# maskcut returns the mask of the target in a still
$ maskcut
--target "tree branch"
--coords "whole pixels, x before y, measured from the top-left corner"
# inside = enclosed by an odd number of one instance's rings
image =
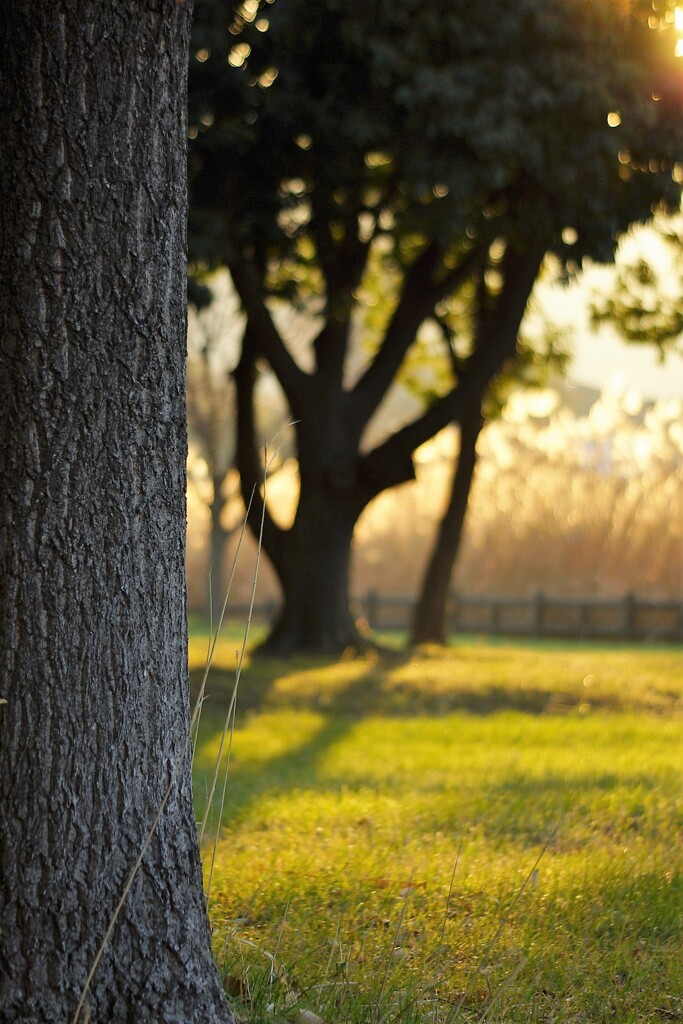
[[[263,546],[280,576],[284,567],[284,544],[288,532],[277,525],[268,511],[261,493],[264,476],[264,471],[261,465],[255,440],[253,392],[256,378],[255,361],[256,354],[253,333],[248,324],[245,330],[241,357],[233,373],[236,386],[237,412],[237,467],[239,472],[243,499],[246,507],[251,502],[250,526],[257,537],[263,520]]]
[[[441,246],[433,241],[406,272],[399,303],[386,330],[384,341],[372,364],[357,383],[350,397],[350,404],[360,429],[366,425],[394,379],[409,348],[415,339],[419,327],[443,298],[457,289],[475,270],[482,262],[488,249],[488,241],[477,245],[465,255],[457,267],[440,279],[434,280],[435,271],[442,265],[444,252]]]
[[[413,452],[451,422],[461,420],[482,397],[491,380],[515,354],[519,328],[546,249],[537,244],[521,255],[509,248],[503,262],[504,285],[495,307],[487,317],[485,326],[475,340],[475,351],[468,361],[467,373],[449,393],[436,401],[418,418],[401,429],[361,460],[360,472],[365,484],[368,500],[388,487],[414,479]]]
[[[229,264],[229,270],[245,311],[253,337],[252,345],[256,354],[263,355],[268,361],[282,387],[294,417],[302,416],[302,406],[310,381],[310,376],[300,369],[287,349],[266,305],[262,287],[256,267],[245,261],[237,261]]]
[[[348,334],[353,302],[352,294],[360,283],[366,266],[370,247],[368,242],[362,241],[358,233],[358,218],[364,207],[359,199],[339,209],[328,203],[320,210],[312,200],[313,215],[310,223],[326,288],[325,324],[314,341],[317,369],[322,382],[341,386],[345,358],[348,345]],[[344,226],[343,237],[335,242],[330,232],[330,221],[334,219],[339,220]]]

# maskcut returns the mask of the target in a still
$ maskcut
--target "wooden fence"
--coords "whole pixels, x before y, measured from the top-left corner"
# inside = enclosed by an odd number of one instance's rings
[[[557,598],[539,592],[532,596],[520,598],[451,594],[447,610],[447,633],[472,633],[497,636],[608,640],[632,642],[643,641],[669,643],[683,643],[683,601],[656,601],[641,599],[630,593],[619,599],[587,598],[583,599]],[[354,612],[374,631],[409,630],[415,601],[414,597],[385,595],[372,591],[353,601]],[[272,621],[277,611],[277,602],[255,605],[254,616],[257,621]],[[248,609],[244,607],[230,607],[229,618],[244,618]]]

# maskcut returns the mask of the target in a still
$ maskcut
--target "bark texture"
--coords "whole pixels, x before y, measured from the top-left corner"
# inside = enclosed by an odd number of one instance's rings
[[[451,577],[462,538],[469,497],[476,467],[476,445],[483,423],[479,408],[475,407],[472,412],[463,417],[460,434],[460,449],[445,513],[440,523],[434,547],[430,556],[416,606],[411,634],[411,644],[432,643],[444,644],[446,640],[446,616]]]
[[[2,661],[0,720],[0,1022],[39,1024],[72,1020],[86,977],[142,844],[180,761],[170,798],[91,985],[82,1019],[109,1024],[143,1021],[211,1024],[231,1020],[211,955],[192,802],[186,740],[188,729],[184,563],[186,431],[184,413],[185,295],[185,89],[190,5],[180,0],[116,3],[111,0],[61,0],[51,3],[17,0],[3,22],[0,116],[3,144],[1,285],[0,540],[0,657]]]

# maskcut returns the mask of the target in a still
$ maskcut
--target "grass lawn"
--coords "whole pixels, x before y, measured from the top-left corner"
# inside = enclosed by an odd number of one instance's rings
[[[488,642],[469,637],[447,651],[434,649],[329,664],[309,659],[290,662],[259,660],[246,665],[240,686],[222,826],[214,849],[221,783],[212,799],[205,839],[205,865],[218,953],[239,1016],[250,1021],[347,1022],[413,1021],[616,1022],[683,1021],[683,654],[677,649]],[[239,637],[229,632],[216,649],[194,760],[198,818],[203,817],[232,688]],[[195,629],[189,649],[193,681],[198,686],[208,638]]]

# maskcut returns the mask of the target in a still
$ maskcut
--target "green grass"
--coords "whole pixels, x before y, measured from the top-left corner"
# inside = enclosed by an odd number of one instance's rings
[[[329,664],[310,659],[287,663],[264,659],[247,666],[242,679],[223,825],[216,851],[211,901],[218,955],[241,1016],[254,1021],[305,1020],[300,1010],[315,1012],[326,1021],[475,1021],[639,1022],[683,1020],[682,918],[683,914],[683,661],[680,650],[469,641],[446,652],[437,649]],[[202,813],[233,683],[237,637],[228,635],[218,646],[194,762],[198,813]],[[189,651],[195,686],[206,651],[206,637],[195,634]]]

